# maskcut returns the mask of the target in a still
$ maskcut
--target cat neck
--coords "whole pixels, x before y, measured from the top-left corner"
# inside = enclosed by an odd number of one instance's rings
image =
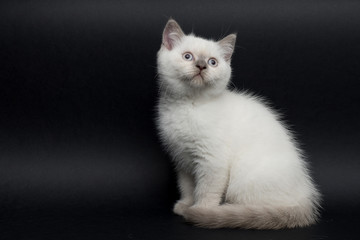
[[[160,93],[160,98],[167,101],[168,102],[178,103],[185,102],[206,102],[219,97],[225,94],[225,93],[229,90],[225,89],[221,91],[217,90],[217,91],[213,90],[213,91],[206,89],[193,89],[189,91],[188,90],[187,94],[182,94],[170,91],[161,90]]]

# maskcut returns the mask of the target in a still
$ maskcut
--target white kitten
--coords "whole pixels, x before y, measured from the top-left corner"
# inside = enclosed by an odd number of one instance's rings
[[[232,92],[227,89],[231,73],[230,62],[234,47],[236,35],[232,34],[217,42],[200,38],[193,35],[184,35],[180,27],[174,20],[170,19],[164,29],[161,49],[158,53],[158,70],[160,85],[160,97],[158,107],[158,126],[161,138],[171,155],[176,166],[181,199],[175,204],[174,212],[199,226],[212,228],[231,227],[270,229],[301,227],[311,225],[317,220],[320,195],[313,184],[301,154],[289,132],[280,122],[276,114],[257,98],[244,93]]]

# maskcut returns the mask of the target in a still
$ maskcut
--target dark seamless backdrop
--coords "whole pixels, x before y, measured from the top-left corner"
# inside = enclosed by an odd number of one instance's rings
[[[77,1],[1,1],[0,6],[0,234],[2,239],[263,239],[356,239],[359,233],[360,199],[359,96],[360,66],[360,2],[356,1],[178,1]],[[192,31],[201,36],[216,39],[233,32],[238,32],[237,45],[233,59],[233,84],[238,89],[245,89],[265,97],[271,101],[275,109],[281,111],[299,139],[311,164],[312,173],[324,196],[322,220],[318,225],[303,229],[274,231],[216,230],[198,229],[184,223],[182,219],[170,213],[177,196],[174,174],[168,157],[159,144],[154,123],[157,94],[156,73],[156,53],[160,46],[162,30],[169,17],[175,18],[187,34]]]

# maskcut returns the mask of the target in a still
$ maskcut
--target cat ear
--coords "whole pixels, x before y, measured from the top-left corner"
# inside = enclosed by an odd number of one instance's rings
[[[225,60],[228,61],[230,61],[234,50],[236,39],[236,34],[231,34],[222,39],[223,40],[218,41],[218,43],[221,47],[223,51]]]
[[[172,19],[170,19],[167,23],[163,32],[162,42],[165,47],[169,50],[172,50],[174,46],[180,42],[183,36],[185,36],[185,35],[176,21]]]

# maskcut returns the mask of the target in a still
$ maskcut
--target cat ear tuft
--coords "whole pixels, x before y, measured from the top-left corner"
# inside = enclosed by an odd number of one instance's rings
[[[231,59],[231,57],[234,51],[236,39],[236,34],[231,34],[222,39],[223,40],[218,41],[218,43],[221,47],[223,51],[225,60],[228,61],[232,60]]]
[[[185,36],[181,28],[175,20],[171,19],[167,22],[167,23],[163,32],[162,42],[165,47],[169,50],[172,50],[176,44],[177,45],[180,42],[183,36]]]

